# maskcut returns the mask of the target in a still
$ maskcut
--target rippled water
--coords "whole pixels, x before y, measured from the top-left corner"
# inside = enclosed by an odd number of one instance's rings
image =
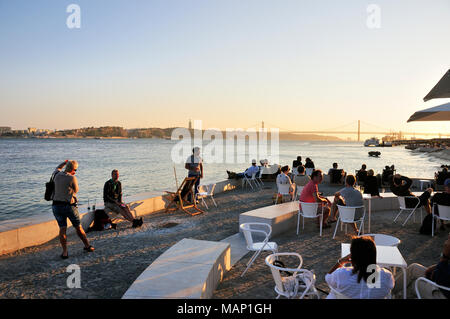
[[[43,199],[45,184],[56,166],[66,159],[75,159],[80,163],[77,173],[80,189],[78,196],[80,204],[96,201],[102,203],[103,183],[110,178],[110,173],[113,168],[119,169],[125,197],[145,192],[158,192],[175,189],[175,183],[171,158],[171,149],[176,142],[156,139],[97,140],[63,139],[0,139],[0,225],[2,220],[14,219],[47,214],[51,211],[50,204]],[[424,154],[415,154],[401,147],[385,148],[377,148],[382,154],[381,158],[369,158],[367,152],[372,149],[364,148],[361,143],[339,142],[314,142],[280,141],[280,163],[292,165],[292,160],[298,155],[312,158],[318,168],[324,169],[325,173],[334,161],[338,162],[346,171],[351,172],[360,167],[363,162],[379,173],[385,165],[395,164],[398,172],[413,177],[431,178],[439,166],[443,163]],[[206,164],[204,183],[226,179],[226,170],[243,171],[249,164]],[[187,174],[182,163],[176,165],[179,182]]]

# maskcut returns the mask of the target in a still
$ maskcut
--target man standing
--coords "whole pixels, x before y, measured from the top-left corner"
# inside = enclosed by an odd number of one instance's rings
[[[116,213],[121,214],[124,218],[132,223],[132,227],[134,228],[142,226],[143,222],[142,217],[139,219],[135,219],[132,214],[128,205],[124,204],[122,200],[122,188],[121,183],[119,180],[119,171],[116,169],[114,169],[111,174],[112,178],[105,182],[104,187],[103,195],[105,208],[107,208]]]
[[[187,158],[185,165],[185,167],[188,171],[188,177],[198,177],[194,187],[195,187],[194,191],[194,195],[196,195],[198,191],[198,187],[200,183],[200,179],[203,178],[203,164],[202,159],[200,156],[200,148],[198,147],[194,147],[193,150],[193,154]],[[192,199],[192,197],[190,193],[187,200],[192,202],[197,199]]]
[[[68,257],[66,229],[67,231],[67,218],[69,218],[79,237],[82,241],[84,245],[84,250],[88,252],[93,252],[95,248],[90,245],[85,233],[81,225],[80,218],[77,206],[77,199],[76,195],[79,189],[77,179],[75,175],[78,168],[78,163],[74,160],[69,161],[67,160],[57,167],[54,173],[54,189],[52,211],[60,229],[59,236],[60,241],[63,251],[61,258],[66,260]],[[65,169],[63,172],[62,169],[65,165]]]

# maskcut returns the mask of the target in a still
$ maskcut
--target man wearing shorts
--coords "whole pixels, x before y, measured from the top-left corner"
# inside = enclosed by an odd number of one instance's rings
[[[54,185],[53,201],[52,208],[54,216],[60,228],[59,237],[63,251],[61,258],[68,259],[67,240],[66,232],[67,228],[67,217],[70,220],[77,233],[77,234],[84,244],[84,250],[88,252],[94,251],[94,247],[90,245],[85,233],[81,226],[79,214],[77,206],[77,199],[76,195],[79,189],[77,179],[75,175],[78,168],[78,164],[75,160],[70,161],[66,160],[57,167],[53,175]],[[63,172],[62,169],[65,165],[65,169]]]
[[[139,219],[135,219],[132,214],[128,205],[124,204],[122,200],[122,188],[121,183],[119,180],[119,171],[116,169],[114,169],[111,174],[112,178],[105,182],[103,194],[105,207],[116,213],[121,215],[127,220],[131,222],[133,228],[139,227],[143,225],[142,217]]]

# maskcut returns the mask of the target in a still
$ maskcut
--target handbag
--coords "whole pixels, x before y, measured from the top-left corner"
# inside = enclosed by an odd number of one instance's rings
[[[56,173],[53,173],[49,181],[45,185],[45,190],[44,199],[47,201],[52,201],[55,188],[54,178],[58,172],[54,172]]]

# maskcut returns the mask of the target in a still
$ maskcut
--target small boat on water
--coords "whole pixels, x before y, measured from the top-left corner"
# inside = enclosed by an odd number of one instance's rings
[[[378,138],[374,137],[373,137],[369,139],[368,139],[364,142],[364,146],[367,147],[376,147],[380,146],[380,143]]]
[[[370,151],[372,152],[368,152],[369,156],[374,157],[379,157],[381,154],[381,152],[375,151]]]

